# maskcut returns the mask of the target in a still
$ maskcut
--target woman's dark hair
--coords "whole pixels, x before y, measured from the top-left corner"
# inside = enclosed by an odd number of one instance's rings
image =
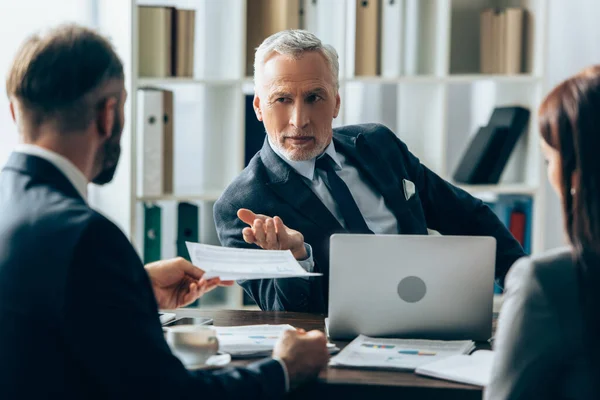
[[[558,85],[544,100],[539,110],[539,124],[541,136],[548,145],[559,152],[561,164],[560,170],[562,207],[565,220],[565,229],[573,248],[573,255],[579,278],[584,324],[589,348],[594,359],[594,374],[600,373],[600,364],[597,360],[600,355],[600,346],[597,342],[600,337],[600,315],[598,311],[600,304],[600,64],[586,69]],[[595,382],[597,390],[600,384]]]

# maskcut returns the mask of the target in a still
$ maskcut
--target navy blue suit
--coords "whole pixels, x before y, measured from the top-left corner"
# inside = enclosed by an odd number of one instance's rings
[[[276,360],[265,360],[243,369],[230,369],[217,372],[188,372],[172,353],[164,339],[155,298],[148,276],[136,252],[126,237],[113,223],[89,207],[64,175],[48,161],[34,156],[14,153],[0,175],[0,398],[44,399],[53,398],[68,399],[117,398],[136,399],[183,398],[247,399],[280,398],[286,390],[282,367]]]
[[[384,198],[386,205],[397,219],[400,234],[428,234],[428,228],[446,235],[473,235],[494,236],[497,240],[496,276],[502,283],[510,266],[524,254],[523,249],[494,214],[483,202],[440,178],[421,163],[395,134],[383,125],[367,124],[334,128],[333,139],[336,150],[344,154],[359,171]],[[214,216],[220,240],[223,246],[249,248],[255,247],[244,242],[241,230],[246,226],[236,215],[238,208],[247,208],[257,213],[280,217],[287,226],[302,233],[306,242],[312,246],[316,272],[322,272],[324,277],[257,280],[239,282],[263,310],[305,311],[327,313],[329,256],[329,239],[332,234],[346,231],[298,174],[272,150],[267,141],[242,173],[230,185],[215,205]],[[407,200],[403,188],[403,179],[411,181],[416,185],[416,193]]]

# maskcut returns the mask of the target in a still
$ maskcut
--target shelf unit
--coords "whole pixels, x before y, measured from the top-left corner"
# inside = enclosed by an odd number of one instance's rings
[[[411,76],[393,77],[371,76],[357,76],[344,78],[340,78],[340,83],[366,83],[389,84],[414,83],[467,83],[489,81],[497,82],[534,83],[540,81],[541,77],[529,74],[509,75],[457,74],[458,75],[440,76]],[[185,85],[193,84],[200,85],[227,86],[245,84],[253,85],[253,79],[249,77],[238,79],[203,79],[172,77],[166,78],[138,78],[138,86],[160,86],[180,84]]]
[[[339,53],[342,109],[333,126],[378,121],[390,127],[429,168],[447,180],[451,176],[471,135],[486,122],[495,106],[522,105],[532,110],[530,128],[518,144],[498,185],[461,186],[474,195],[526,194],[533,197],[533,251],[543,250],[543,173],[537,129],[536,112],[543,96],[547,2],[540,0],[382,0],[382,13],[393,3],[412,8],[418,18],[399,27],[384,21],[382,35],[398,32],[404,38],[410,29],[418,45],[413,47],[416,68],[409,74],[387,68],[381,76],[353,76],[356,0],[302,0],[304,27],[313,32],[324,42],[333,45]],[[180,200],[201,204],[201,241],[218,244],[212,221],[212,205],[226,186],[244,168],[244,96],[253,93],[252,77],[245,76],[246,9],[252,5],[252,0],[97,0],[99,12],[99,29],[113,39],[127,69],[127,88],[130,94],[126,109],[127,119],[123,143],[124,153],[114,184],[94,192],[92,202],[107,210],[140,249],[140,207],[145,202],[158,203],[168,208]],[[136,89],[148,86],[173,90],[175,95],[175,194],[166,196],[139,197],[136,192],[136,135]],[[137,76],[137,5],[163,5],[196,9],[194,78],[150,78]],[[528,12],[525,73],[517,75],[479,75],[479,13],[484,7],[523,6]],[[240,308],[242,296],[240,287],[229,288],[223,307]],[[409,51],[398,48],[399,54],[385,54],[393,58]],[[115,206],[123,203],[131,205],[126,211]]]

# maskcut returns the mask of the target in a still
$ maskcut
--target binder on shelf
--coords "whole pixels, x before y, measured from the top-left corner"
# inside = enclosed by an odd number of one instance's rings
[[[173,62],[174,66],[174,76],[181,77],[193,77],[194,67],[194,48],[195,26],[195,10],[189,10],[177,9],[175,12],[175,36],[174,45],[175,49]]]
[[[533,197],[525,195],[500,195],[495,201],[487,202],[486,203],[515,238],[522,246],[526,254],[531,254],[532,248],[532,243]]]
[[[163,129],[162,117],[163,111],[163,95],[160,90],[148,89],[141,89],[137,91],[139,112],[138,113],[138,157],[137,191],[139,196],[158,196],[162,194],[162,181],[163,149],[162,145]]]
[[[172,76],[173,72],[172,57],[173,59],[173,22],[175,13],[173,7],[138,6],[138,76],[143,77],[165,77]]]
[[[173,191],[173,92],[150,88],[142,88],[137,91],[139,109],[138,114],[138,157],[137,191],[139,196],[159,196]]]
[[[187,250],[186,241],[195,242],[199,242],[199,213],[198,206],[190,203],[183,202],[178,204],[177,209],[177,233],[176,246],[177,256],[181,257],[191,262],[191,258]],[[196,308],[200,306],[201,300],[198,299],[185,307]],[[204,303],[206,299],[202,299],[202,303]]]
[[[503,72],[507,74],[518,74],[522,72],[524,40],[524,30],[525,10],[521,8],[509,8],[505,10],[506,18],[506,33],[504,46],[505,54]]]
[[[491,70],[494,75],[500,73],[499,44],[500,25],[500,20],[498,16],[499,10],[492,10],[492,23],[491,32],[492,36],[491,49]]]
[[[246,72],[247,76],[252,76],[253,72],[254,56],[256,48],[261,44],[264,39],[277,32],[288,29],[298,29],[300,26],[300,0],[254,0],[248,3],[246,27]]]
[[[494,109],[488,125],[479,129],[477,133],[472,139],[462,157],[453,177],[456,182],[467,184],[497,184],[512,152],[519,138],[527,128],[529,117],[529,110],[522,107],[500,107]]]
[[[145,264],[156,261],[161,260],[161,207],[154,205],[143,204],[144,222],[143,254],[143,261]]]
[[[419,36],[420,7],[420,0],[405,0],[405,22],[404,51],[404,74],[410,76],[419,74]]]
[[[497,39],[497,48],[496,46],[497,58],[496,73],[505,74],[506,72],[504,68],[506,61],[506,36],[507,32],[506,19],[506,14],[505,10],[502,10],[494,16],[497,20],[497,31],[496,35]]]
[[[493,29],[494,9],[485,9],[480,16],[480,69],[482,74],[493,74],[494,72],[493,47]]]
[[[162,90],[163,99],[163,119],[162,117],[163,131],[162,139],[163,147],[162,183],[162,194],[173,194],[174,180],[174,97],[172,91]]]
[[[381,61],[381,75],[385,77],[398,77],[403,74],[404,20],[404,11],[403,2],[398,0],[383,0],[381,15],[381,49],[380,53]]]
[[[518,74],[523,72],[523,64],[524,36],[527,13],[525,9],[516,7],[510,7],[503,9],[495,9],[491,8],[483,10],[480,15],[480,69],[483,74]]]
[[[198,206],[186,202],[178,203],[177,222],[177,256],[182,257],[191,262],[191,259],[186,246],[186,241],[193,242],[199,242],[199,211]]]
[[[356,0],[356,25],[355,48],[355,76],[376,76],[380,74],[380,0]]]
[[[262,147],[265,141],[266,133],[263,123],[257,119],[253,105],[253,95],[246,95],[245,98],[245,165],[246,167],[252,158]]]

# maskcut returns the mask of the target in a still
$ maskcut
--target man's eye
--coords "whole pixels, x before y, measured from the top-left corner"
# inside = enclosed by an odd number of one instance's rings
[[[320,96],[316,95],[311,95],[307,97],[307,101],[310,103],[312,103],[322,99]]]
[[[276,102],[283,103],[284,103],[289,99],[281,97],[279,98],[278,99],[277,97]]]

